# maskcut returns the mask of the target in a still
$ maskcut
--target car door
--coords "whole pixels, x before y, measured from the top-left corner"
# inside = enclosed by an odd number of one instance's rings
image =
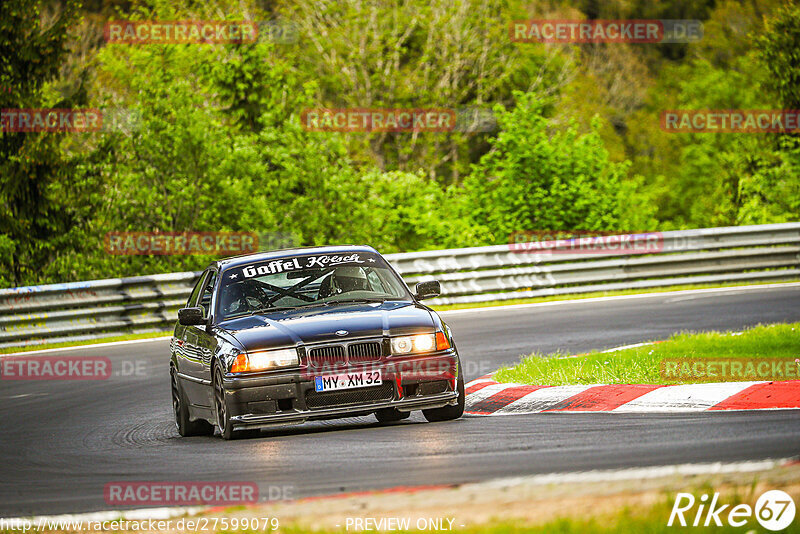
[[[194,362],[193,375],[197,380],[198,384],[207,385],[207,387],[197,387],[198,394],[195,400],[197,405],[209,407],[213,406],[213,390],[210,386],[212,378],[211,362],[218,344],[217,339],[211,327],[197,326],[194,330],[194,345],[198,359]],[[210,270],[198,303],[204,310],[204,317],[213,324],[213,314],[218,273],[214,269]]]
[[[180,363],[180,370],[183,381],[184,392],[189,403],[194,406],[209,407],[208,399],[210,387],[210,381],[203,371],[204,354],[200,342],[200,336],[207,328],[203,325],[190,325],[185,327],[183,339],[183,356]],[[209,268],[202,277],[200,288],[187,305],[191,307],[202,306],[202,301],[208,290],[209,284],[214,284],[215,274],[213,270]]]
[[[175,365],[182,383],[186,380],[186,371],[188,367],[187,361],[190,356],[189,348],[186,344],[197,336],[187,326],[181,325],[178,321],[173,336],[173,352],[175,356]],[[196,306],[200,298],[208,272],[204,271],[198,279],[186,303],[185,307],[192,307]]]

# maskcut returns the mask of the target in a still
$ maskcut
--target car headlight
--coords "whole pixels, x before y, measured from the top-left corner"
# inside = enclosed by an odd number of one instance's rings
[[[294,366],[299,365],[299,357],[295,348],[289,349],[269,350],[246,353],[242,353],[237,356],[231,368],[232,373],[261,371]]]
[[[437,332],[434,334],[421,334],[409,336],[402,336],[391,338],[391,351],[393,355],[421,353],[443,350],[450,348],[450,344],[443,332]]]

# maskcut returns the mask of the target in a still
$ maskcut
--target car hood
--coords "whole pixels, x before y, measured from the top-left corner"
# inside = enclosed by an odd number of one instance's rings
[[[335,305],[283,311],[243,317],[222,322],[218,326],[236,339],[246,351],[250,351],[331,341],[342,341],[356,338],[417,333],[431,333],[435,328],[433,318],[428,310],[411,302],[384,302]],[[337,335],[336,331],[347,331],[346,335]]]

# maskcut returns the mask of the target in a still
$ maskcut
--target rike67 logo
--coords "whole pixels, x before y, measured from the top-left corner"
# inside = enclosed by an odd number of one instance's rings
[[[771,531],[780,531],[790,526],[795,518],[796,510],[795,504],[791,496],[780,490],[770,490],[760,496],[753,507],[747,504],[740,504],[733,506],[729,504],[719,504],[719,493],[715,493],[709,501],[709,494],[702,494],[698,500],[692,493],[678,493],[675,500],[667,525],[702,527],[714,526],[721,527],[726,524],[735,527],[742,527],[750,524],[753,517],[764,528]]]

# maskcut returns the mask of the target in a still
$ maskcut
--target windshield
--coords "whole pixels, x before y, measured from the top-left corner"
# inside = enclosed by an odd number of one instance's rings
[[[379,254],[359,252],[346,254],[321,254],[278,258],[231,268],[223,272],[218,303],[219,315],[223,320],[247,314],[308,306],[333,305],[339,302],[364,302],[392,300],[412,300],[405,286]]]

